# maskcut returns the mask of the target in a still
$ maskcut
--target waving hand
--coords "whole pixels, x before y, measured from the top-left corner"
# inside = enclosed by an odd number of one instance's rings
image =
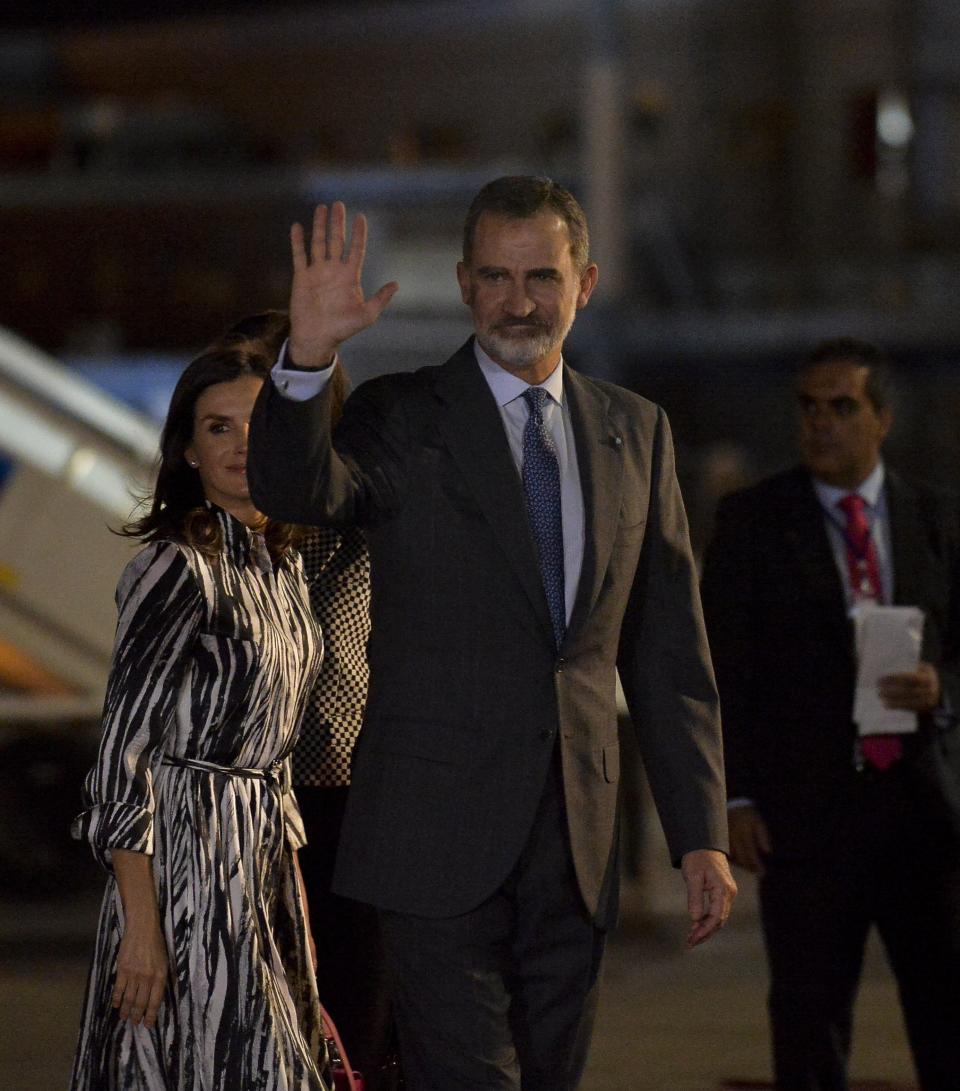
[[[398,288],[396,281],[386,284],[367,300],[364,296],[361,281],[366,246],[367,222],[363,213],[354,218],[349,247],[346,236],[346,209],[342,202],[337,201],[328,209],[326,205],[318,205],[315,211],[309,248],[302,225],[296,222],[291,229],[293,276],[289,309],[291,324],[289,357],[298,367],[319,368],[329,364],[341,344],[376,321]]]

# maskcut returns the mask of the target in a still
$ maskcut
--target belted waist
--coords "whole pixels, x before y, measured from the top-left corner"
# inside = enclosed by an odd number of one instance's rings
[[[162,764],[175,767],[195,769],[204,772],[220,774],[247,779],[263,780],[269,784],[279,785],[284,759],[277,759],[264,768],[254,768],[223,765],[211,762],[168,754],[163,754]]]

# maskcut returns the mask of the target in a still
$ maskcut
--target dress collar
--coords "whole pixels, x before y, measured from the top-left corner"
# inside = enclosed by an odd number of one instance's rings
[[[239,568],[251,562],[263,571],[272,570],[273,566],[263,535],[250,529],[233,515],[207,499],[204,503],[215,517],[221,530],[223,550]]]

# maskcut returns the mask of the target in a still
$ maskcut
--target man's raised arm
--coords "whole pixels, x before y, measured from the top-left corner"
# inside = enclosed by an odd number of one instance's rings
[[[394,281],[383,286],[367,300],[360,284],[365,253],[367,226],[364,215],[356,215],[348,247],[346,235],[346,210],[342,202],[334,202],[330,209],[320,204],[315,210],[309,248],[303,227],[298,223],[290,228],[293,272],[290,300],[290,334],[280,368],[274,368],[274,382],[266,382],[255,407],[251,425],[247,469],[252,498],[259,509],[275,519],[293,523],[342,525],[357,521],[357,484],[353,472],[332,449],[329,395],[324,379],[341,345],[375,322],[397,289]],[[290,375],[308,370],[317,376],[300,375],[300,389],[295,392]]]

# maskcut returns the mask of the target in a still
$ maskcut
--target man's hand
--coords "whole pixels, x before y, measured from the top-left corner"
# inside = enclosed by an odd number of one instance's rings
[[[336,201],[328,212],[327,205],[318,205],[315,211],[308,255],[303,227],[298,222],[291,227],[293,274],[289,309],[291,326],[288,350],[292,362],[303,368],[320,368],[330,364],[340,344],[375,322],[398,288],[394,281],[384,285],[369,299],[365,299],[361,283],[367,235],[367,220],[361,213],[355,217],[349,249],[346,245],[346,209],[342,202]]]
[[[768,828],[758,810],[752,804],[728,808],[728,820],[730,843],[730,857],[733,863],[757,875],[762,875],[764,871],[764,858],[770,854],[772,846]]]
[[[880,697],[887,708],[905,710],[921,713],[933,712],[939,705],[941,698],[941,686],[937,670],[931,663],[921,662],[915,671],[888,675],[880,679],[879,688]]]
[[[687,889],[688,912],[693,923],[686,940],[687,946],[691,948],[708,939],[727,922],[737,890],[724,853],[714,850],[696,850],[684,854],[681,861],[681,870]]]

